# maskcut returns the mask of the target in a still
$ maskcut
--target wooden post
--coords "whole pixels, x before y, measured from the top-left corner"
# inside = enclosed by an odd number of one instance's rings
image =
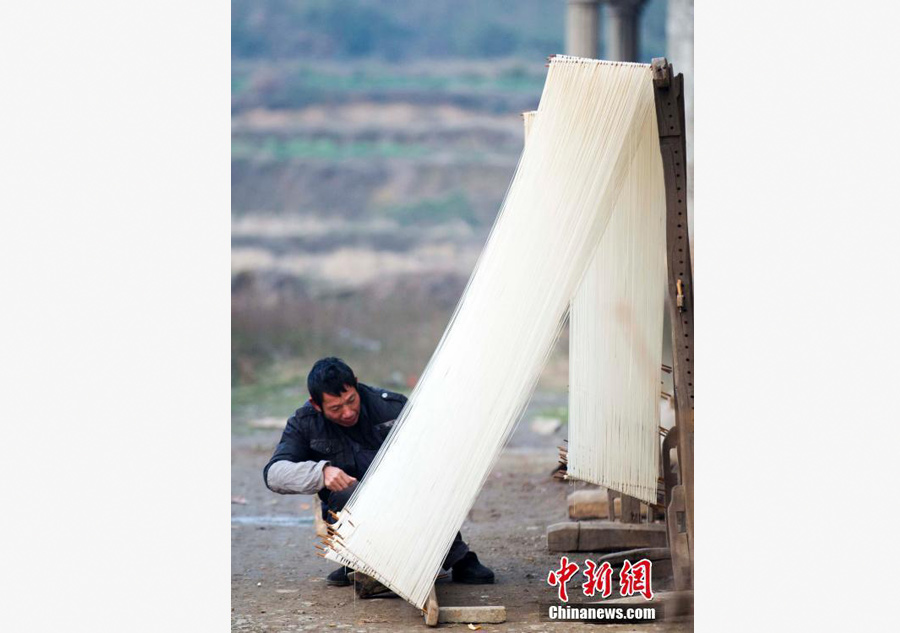
[[[666,192],[668,292],[667,307],[670,315],[673,350],[673,374],[679,467],[683,487],[688,549],[692,567],[694,542],[694,471],[693,448],[694,429],[693,410],[693,342],[694,314],[692,269],[688,229],[686,132],[683,87],[683,75],[674,75],[672,67],[665,58],[655,58],[652,63],[655,103]]]
[[[424,616],[426,625],[430,627],[435,627],[438,625],[439,615],[439,607],[434,586],[433,585],[426,602]]]
[[[621,523],[640,523],[641,511],[641,504],[638,499],[629,495],[623,494],[621,496]]]

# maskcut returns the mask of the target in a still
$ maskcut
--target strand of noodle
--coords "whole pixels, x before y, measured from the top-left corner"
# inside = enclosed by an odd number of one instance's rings
[[[654,113],[650,66],[585,60],[561,56],[552,59],[531,134],[487,242],[446,331],[387,441],[333,528],[339,538],[330,543],[326,556],[374,577],[419,608],[423,607],[446,552],[528,401],[561,326],[570,301],[601,238],[638,147],[644,124]]]

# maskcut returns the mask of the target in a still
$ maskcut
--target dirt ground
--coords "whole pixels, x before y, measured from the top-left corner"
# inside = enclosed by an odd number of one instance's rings
[[[280,431],[262,430],[249,435],[235,435],[232,440],[232,495],[245,503],[232,503],[232,631],[293,631],[310,630],[399,631],[426,630],[421,612],[402,599],[356,600],[353,587],[326,587],[324,577],[337,566],[315,555],[316,538],[312,521],[314,498],[303,495],[278,496],[264,487],[261,473],[280,435]],[[566,498],[576,485],[551,479],[550,474],[557,462],[557,446],[563,442],[565,426],[548,436],[532,431],[530,421],[537,412],[566,403],[558,396],[537,394],[481,492],[462,529],[462,535],[483,563],[495,570],[496,584],[484,586],[437,584],[438,601],[445,606],[505,605],[508,614],[505,624],[481,624],[482,631],[597,631],[598,624],[542,622],[537,604],[555,603],[556,589],[546,583],[547,572],[559,566],[559,555],[547,552],[546,531],[549,524],[567,520]],[[685,633],[693,630],[692,618],[649,625],[605,625],[617,631],[661,631]],[[442,624],[441,628],[469,631],[466,624]],[[570,597],[583,579],[568,581]],[[580,553],[569,556],[581,565],[589,554]],[[654,582],[654,590],[665,589]]]

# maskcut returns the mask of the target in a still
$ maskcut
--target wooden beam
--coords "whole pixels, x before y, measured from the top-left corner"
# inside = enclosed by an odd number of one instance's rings
[[[684,496],[688,550],[692,566],[694,535],[694,462],[693,457],[694,421],[693,416],[694,314],[692,267],[688,227],[687,192],[687,171],[683,85],[683,75],[674,75],[672,67],[664,58],[656,58],[652,64],[656,110],[666,193],[666,230],[668,278],[667,306],[670,317],[673,352],[673,372],[679,465]]]

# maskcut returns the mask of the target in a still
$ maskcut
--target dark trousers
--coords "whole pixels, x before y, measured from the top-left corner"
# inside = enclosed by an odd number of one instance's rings
[[[341,491],[332,491],[328,493],[327,501],[322,502],[323,516],[328,523],[334,523],[335,519],[329,514],[329,510],[336,513],[344,507],[356,488],[357,483],[353,483],[347,488]],[[469,550],[467,544],[462,540],[461,533],[458,531],[446,557],[442,565],[442,569],[449,569],[456,563],[462,559]]]

